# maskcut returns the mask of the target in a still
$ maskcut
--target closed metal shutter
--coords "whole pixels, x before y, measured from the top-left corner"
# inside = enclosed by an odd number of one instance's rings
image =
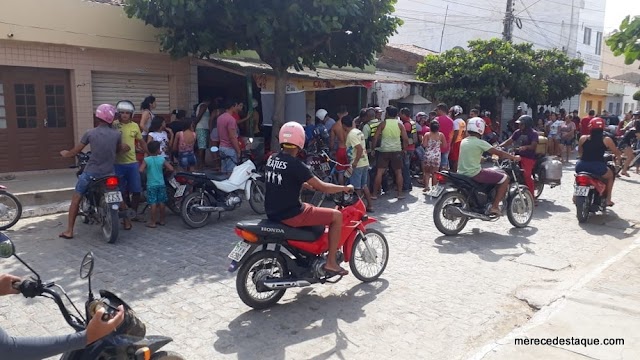
[[[169,86],[169,77],[165,75],[133,74],[126,73],[92,72],[92,92],[94,109],[101,104],[107,103],[115,105],[119,100],[130,100],[135,104],[137,113],[139,113],[139,107],[146,96],[153,95],[156,99],[156,108],[153,113],[160,114],[168,114],[172,111],[170,109]]]

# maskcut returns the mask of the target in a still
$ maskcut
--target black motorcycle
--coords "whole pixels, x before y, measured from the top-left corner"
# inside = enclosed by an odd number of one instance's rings
[[[91,277],[94,265],[94,255],[89,251],[82,261],[80,269],[80,277],[88,280],[89,289],[88,298],[85,303],[84,316],[68,296],[64,289],[54,282],[43,282],[38,274],[17,255],[12,241],[4,234],[0,232],[0,258],[8,258],[13,256],[34,273],[35,278],[27,279],[13,285],[25,298],[33,298],[37,296],[49,298],[55,302],[66,322],[75,330],[79,332],[85,330],[90,320],[99,308],[103,308],[105,312],[104,316],[114,316],[121,304],[125,310],[125,318],[121,325],[112,333],[82,349],[64,353],[60,359],[65,360],[87,360],[100,359],[127,360],[131,359],[138,360],[185,360],[178,354],[158,350],[173,340],[169,337],[159,336],[146,336],[146,326],[135,314],[130,306],[110,291],[104,290],[99,290],[99,298],[94,297],[91,287]],[[67,299],[77,314],[70,312],[63,301],[63,297]]]
[[[478,219],[484,221],[496,221],[498,217],[487,215],[496,194],[497,185],[493,184],[483,184],[475,182],[472,178],[452,172],[443,171],[436,174],[438,183],[430,193],[433,197],[438,199],[434,206],[433,218],[437,229],[445,235],[455,235],[462,231],[470,219]],[[509,190],[503,202],[506,206],[507,217],[512,225],[518,228],[526,227],[532,219],[534,206],[534,198],[523,182],[523,171],[518,163],[510,160],[503,160],[499,166],[508,176],[510,180]]]
[[[100,224],[104,239],[109,243],[115,243],[118,237],[119,229],[119,219],[127,217],[129,213],[128,211],[120,211],[119,206],[123,199],[122,195],[119,189],[119,178],[113,174],[96,178],[92,178],[88,190],[83,196],[80,204],[79,215],[83,216],[83,222],[86,224]],[[89,160],[90,156],[90,152],[85,153],[80,153],[76,154],[77,164],[71,168],[78,168],[76,175],[79,176],[84,172],[85,167]]]

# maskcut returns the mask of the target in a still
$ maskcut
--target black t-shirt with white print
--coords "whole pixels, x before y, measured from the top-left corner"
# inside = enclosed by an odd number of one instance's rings
[[[273,221],[282,221],[297,216],[302,212],[303,208],[299,198],[303,184],[313,177],[311,170],[300,160],[283,152],[271,155],[266,164],[265,175],[266,190],[265,201],[265,209],[268,218]]]

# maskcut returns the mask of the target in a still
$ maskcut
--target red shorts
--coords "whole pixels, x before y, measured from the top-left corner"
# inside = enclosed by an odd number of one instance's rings
[[[346,148],[338,148],[336,152],[336,161],[341,164],[348,164],[349,162],[348,158],[347,157],[347,152]],[[336,165],[336,170],[339,171],[344,171],[349,167],[347,166],[346,166]]]
[[[449,158],[450,160],[456,162],[459,160],[459,156],[460,150],[461,141],[457,142],[455,142],[451,147]]]
[[[291,218],[280,221],[286,225],[292,227],[300,227],[324,225],[328,225],[332,223],[334,214],[337,210],[329,208],[316,207],[306,203],[303,203],[303,212]]]

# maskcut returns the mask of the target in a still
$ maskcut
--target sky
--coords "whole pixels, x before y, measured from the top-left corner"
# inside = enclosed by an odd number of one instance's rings
[[[605,17],[605,33],[611,32],[612,30],[617,29],[624,18],[628,15],[640,15],[640,1],[636,0],[607,0],[606,4]]]

